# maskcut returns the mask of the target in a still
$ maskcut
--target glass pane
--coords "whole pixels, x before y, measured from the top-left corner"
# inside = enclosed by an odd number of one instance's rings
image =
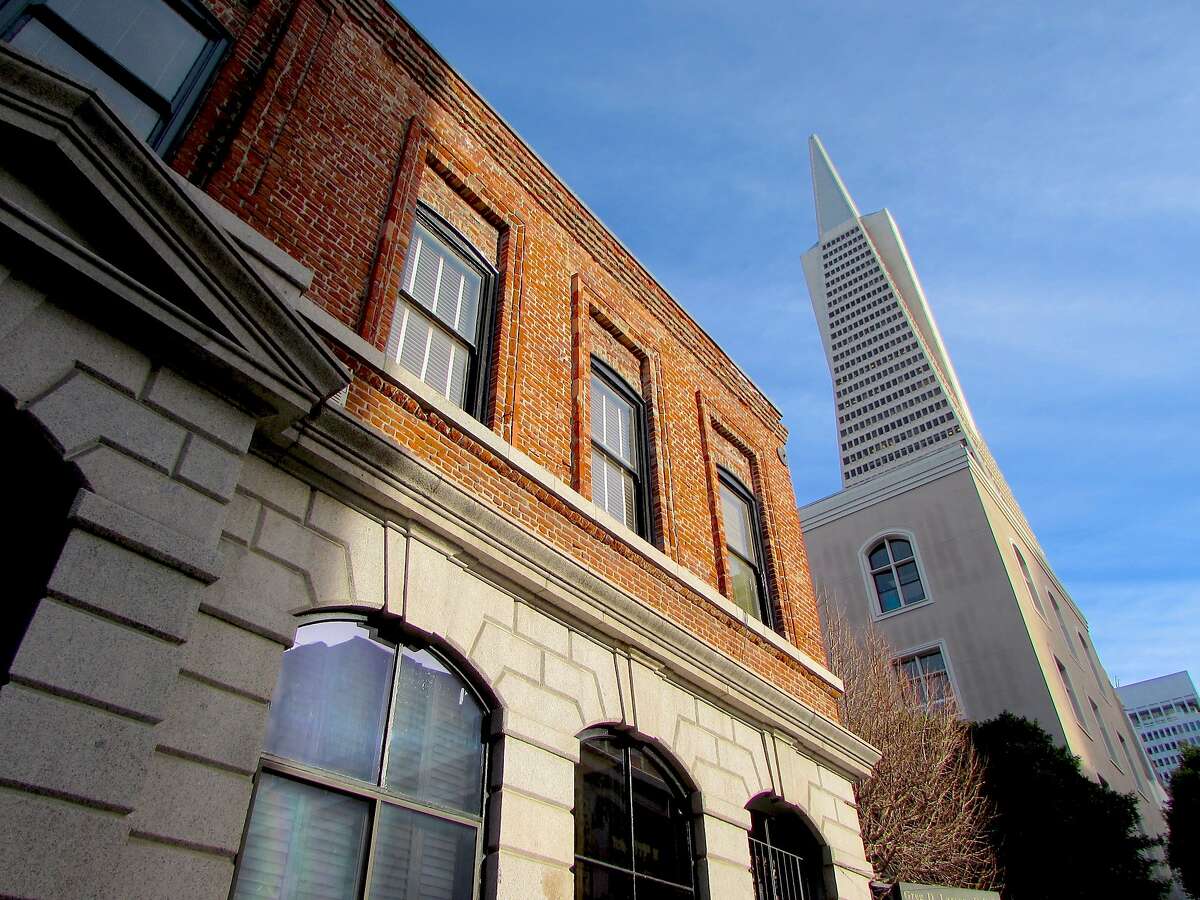
[[[476,828],[448,821],[385,803],[381,805],[375,838],[369,900],[465,900],[472,896],[476,865]]]
[[[417,221],[414,225],[403,277],[404,288],[417,302],[431,311],[443,322],[474,346],[477,336],[482,280],[478,273],[468,266],[423,225]]]
[[[898,592],[895,590],[886,590],[879,593],[881,609],[885,613],[899,608],[901,604]]]
[[[419,378],[423,376],[427,349],[433,327],[426,317],[409,304],[403,303],[405,309],[400,321],[402,332],[399,337],[398,363]],[[400,313],[400,302],[396,311]]]
[[[407,370],[428,384],[432,388],[461,406],[465,397],[466,378],[470,352],[466,344],[437,324],[417,307],[398,297],[387,348],[388,355],[395,359]]]
[[[357,897],[369,811],[367,802],[264,772],[260,777],[240,861],[233,900],[304,897],[319,900],[350,900]]]
[[[908,584],[919,580],[918,570],[914,562],[908,562],[902,564],[897,567],[897,571],[899,578],[901,584]]]
[[[689,813],[657,764],[636,747],[629,750],[632,783],[635,872],[672,882],[690,886],[692,869]],[[642,884],[640,880],[638,886],[640,895]]]
[[[350,622],[320,622],[299,628],[294,646],[283,654],[283,663],[271,705],[265,747],[271,753],[373,783],[377,782],[395,650],[371,637],[368,629]]]
[[[727,544],[750,562],[758,562],[754,548],[752,525],[749,506],[746,502],[723,483],[719,487],[722,508],[722,512]]]
[[[48,5],[101,49],[118,61],[168,101],[175,95],[207,42],[205,37],[162,0],[106,0],[102,3],[91,0],[48,0]]]
[[[904,603],[911,604],[919,602],[925,599],[925,594],[920,580],[914,582],[902,585],[902,591]]]
[[[877,591],[882,592],[895,589],[895,580],[893,571],[889,571],[878,573],[873,576]]]
[[[141,138],[146,139],[160,120],[158,114],[117,82],[79,54],[36,19],[29,19],[11,41],[12,45],[58,70],[96,89],[131,130]]]
[[[623,750],[608,739],[597,739],[582,743],[580,761],[576,768],[575,803],[576,853],[628,869],[631,865],[631,824],[624,773]]]
[[[575,864],[576,900],[631,900],[633,896],[633,879],[631,875],[604,867],[577,860]]]
[[[633,468],[637,468],[634,415],[634,407],[601,379],[593,375],[591,381],[592,403],[592,436],[615,456]]]
[[[436,327],[432,332],[423,380],[436,391],[444,396],[448,394],[450,368],[454,347],[450,336]]]
[[[732,601],[750,615],[757,619],[761,619],[762,614],[757,574],[756,570],[731,552],[728,556],[732,589]]]
[[[920,658],[922,668],[925,673],[929,673],[940,672],[945,670],[944,660],[940,651],[936,651],[931,653],[926,654]]]
[[[483,720],[484,712],[470,691],[456,674],[451,672],[428,651],[402,648],[397,677],[385,785],[401,794],[430,803],[480,815],[482,798]]]
[[[913,555],[910,543],[908,541],[900,539],[893,539],[889,541],[893,559],[896,563],[913,557]]]
[[[432,311],[435,307],[443,261],[443,257],[440,246],[424,227],[419,223],[415,222],[406,260],[403,284],[410,296],[423,306]]]
[[[869,565],[872,570],[878,569],[888,565],[889,561],[885,544],[881,543],[869,554]]]

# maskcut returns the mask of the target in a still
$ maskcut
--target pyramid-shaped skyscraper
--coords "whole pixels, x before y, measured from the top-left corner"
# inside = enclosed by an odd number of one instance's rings
[[[967,719],[986,719],[1008,710],[1037,721],[1059,742],[1081,758],[1088,774],[1120,790],[1138,792],[1146,828],[1152,833],[1161,829],[1156,783],[1095,651],[1085,618],[1055,574],[978,428],[896,222],[887,209],[862,216],[818,137],[809,143],[819,240],[801,258],[832,381],[843,490],[800,508],[810,565],[819,595],[852,625],[880,629],[896,649],[898,664],[925,703],[941,703],[952,697]]]

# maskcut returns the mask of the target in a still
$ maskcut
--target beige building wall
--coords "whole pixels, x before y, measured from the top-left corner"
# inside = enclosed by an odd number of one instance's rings
[[[985,720],[1007,710],[1038,722],[1059,743],[1081,758],[1086,773],[1139,798],[1148,832],[1161,831],[1161,822],[1140,749],[1094,650],[1085,620],[1019,519],[1012,516],[984,470],[961,444],[934,453],[800,509],[816,590],[854,625],[878,627],[900,656],[933,647],[941,647],[953,689],[967,719]],[[885,534],[911,539],[927,600],[880,615],[865,554]],[[1018,548],[1029,568],[1038,599],[1030,593],[1013,548]],[[1066,688],[1068,681],[1078,703],[1078,715]],[[1058,674],[1061,661],[1067,681]]]

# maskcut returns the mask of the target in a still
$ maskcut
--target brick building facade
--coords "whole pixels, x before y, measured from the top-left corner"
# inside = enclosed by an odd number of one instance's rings
[[[0,382],[15,446],[36,473],[21,499],[39,511],[11,560],[31,594],[16,604],[0,694],[0,810],[9,837],[0,853],[0,894],[45,897],[249,897],[249,869],[276,880],[273,897],[297,893],[298,862],[261,862],[268,785],[286,785],[291,846],[313,847],[300,815],[305,790],[373,805],[348,891],[393,896],[439,896],[410,861],[408,894],[385,891],[384,823],[400,809],[420,823],[407,847],[435,881],[433,824],[473,836],[469,889],[483,897],[590,897],[582,871],[603,870],[610,896],[655,877],[682,896],[751,897],[772,815],[804,822],[826,897],[868,896],[851,784],[868,772],[876,753],[836,723],[839,682],[826,668],[778,410],[481,98],[383,0],[142,0],[132,6],[180,17],[169,37],[201,47],[175,93],[161,102],[136,84],[137,117],[98,81],[106,101],[25,55],[0,46]],[[391,761],[366,780],[276,741],[291,702],[286,648],[343,646],[301,640],[336,622],[394,661],[381,754],[399,754],[401,694],[414,664],[474,694],[482,719],[478,800],[460,806],[427,794],[451,775],[403,789],[390,785]],[[640,862],[595,861],[581,817],[594,760],[620,760],[635,805],[637,759],[649,759],[681,810],[687,866],[654,876],[665,855],[633,834]],[[121,57],[98,25],[44,3],[0,5],[6,40],[75,74],[36,29]]]

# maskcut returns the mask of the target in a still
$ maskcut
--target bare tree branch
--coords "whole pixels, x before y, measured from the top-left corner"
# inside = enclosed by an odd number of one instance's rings
[[[982,793],[982,770],[952,695],[927,708],[921,705],[912,687],[896,669],[894,651],[876,629],[852,629],[827,598],[821,597],[824,627],[831,667],[845,682],[845,693],[839,705],[844,725],[883,752],[871,776],[855,789],[866,854],[880,879],[988,889],[997,887],[998,875],[994,851],[985,834],[993,813]]]

